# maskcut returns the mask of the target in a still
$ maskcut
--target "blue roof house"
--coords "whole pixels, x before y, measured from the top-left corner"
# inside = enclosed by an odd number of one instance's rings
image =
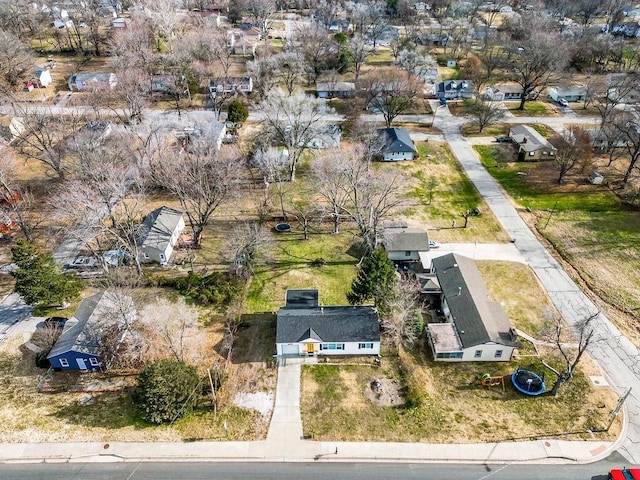
[[[70,370],[93,371],[107,369],[112,359],[101,358],[101,341],[106,329],[119,323],[123,324],[134,319],[135,314],[132,298],[112,292],[106,291],[94,295],[83,300],[74,314],[65,324],[63,331],[46,358],[55,370]]]

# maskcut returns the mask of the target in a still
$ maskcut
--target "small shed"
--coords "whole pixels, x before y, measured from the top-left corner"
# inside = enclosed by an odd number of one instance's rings
[[[599,173],[595,171],[589,175],[588,179],[591,184],[596,185],[600,185],[604,183],[604,176]]]

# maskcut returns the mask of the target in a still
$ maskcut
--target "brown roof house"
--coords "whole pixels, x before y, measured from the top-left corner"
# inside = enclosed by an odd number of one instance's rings
[[[526,125],[516,125],[510,129],[509,136],[517,146],[518,152],[518,161],[528,161],[551,160],[555,159],[557,149],[550,144],[543,136],[534,129]]]
[[[474,261],[467,257],[452,253],[439,257],[432,260],[432,269],[436,276],[435,286],[439,286],[441,290],[441,308],[446,321],[439,323],[428,323],[427,328],[427,337],[435,361],[510,361],[514,351],[521,346],[502,306],[491,299]]]

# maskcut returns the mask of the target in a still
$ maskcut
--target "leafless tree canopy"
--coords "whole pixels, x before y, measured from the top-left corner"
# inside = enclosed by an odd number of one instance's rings
[[[421,81],[409,75],[408,73],[396,68],[386,68],[373,70],[367,73],[367,75],[361,78],[359,87],[364,93],[367,108],[381,113],[384,117],[386,126],[390,127],[394,119],[408,109],[416,98],[421,88]]]

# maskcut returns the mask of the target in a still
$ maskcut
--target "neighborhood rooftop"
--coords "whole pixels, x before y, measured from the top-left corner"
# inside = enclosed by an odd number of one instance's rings
[[[544,147],[553,148],[549,142],[539,133],[533,128],[526,125],[516,125],[511,128],[511,134],[514,139],[520,146],[520,148],[526,151],[532,151]]]

